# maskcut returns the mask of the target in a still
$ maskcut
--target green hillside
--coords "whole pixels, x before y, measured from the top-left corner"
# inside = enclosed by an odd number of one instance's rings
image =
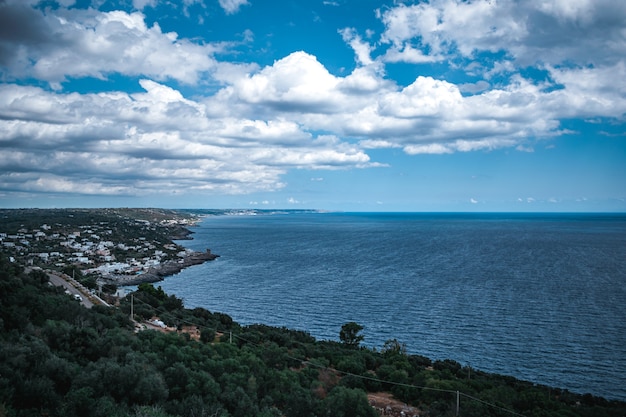
[[[389,406],[389,412],[399,416],[401,403],[415,415],[442,416],[549,416],[626,416],[626,404],[586,395],[581,395],[466,368],[453,361],[432,361],[424,357],[406,354],[403,344],[391,339],[380,352],[359,346],[361,328],[354,322],[343,327],[340,342],[318,341],[305,332],[259,325],[241,326],[226,315],[201,309],[185,309],[181,300],[145,283],[118,307],[111,308],[99,306],[87,310],[57,287],[49,285],[45,272],[36,270],[27,274],[3,255],[0,259],[0,416],[246,416],[325,416],[378,416],[380,411],[369,403],[386,392],[397,401]],[[131,307],[137,323],[158,317],[160,326],[138,326],[130,320]]]

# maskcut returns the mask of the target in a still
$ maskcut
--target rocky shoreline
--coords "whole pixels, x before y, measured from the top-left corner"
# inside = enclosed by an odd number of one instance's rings
[[[101,279],[112,284],[119,286],[126,286],[137,285],[143,283],[152,283],[162,281],[165,277],[177,274],[184,269],[188,267],[200,264],[217,259],[219,255],[213,254],[209,248],[204,252],[191,252],[179,261],[165,261],[158,266],[149,268],[146,272],[133,275],[119,274],[111,274],[103,275]]]
[[[185,248],[181,241],[193,239],[193,229],[202,219],[201,215],[162,209],[139,209],[122,208],[118,209],[50,209],[0,210],[3,221],[0,227],[0,250],[7,255],[12,262],[48,269],[80,271],[87,274],[94,274],[97,281],[121,286],[161,281],[164,277],[176,274],[187,267],[214,260],[218,257],[209,250],[196,252]]]

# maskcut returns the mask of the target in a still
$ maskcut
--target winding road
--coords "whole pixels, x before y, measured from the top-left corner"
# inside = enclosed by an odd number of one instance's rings
[[[47,274],[51,283],[56,286],[60,286],[64,287],[66,291],[73,297],[78,296],[81,298],[81,304],[87,308],[92,308],[94,304],[88,297],[88,293],[87,295],[74,286],[69,282],[55,274],[47,272]]]

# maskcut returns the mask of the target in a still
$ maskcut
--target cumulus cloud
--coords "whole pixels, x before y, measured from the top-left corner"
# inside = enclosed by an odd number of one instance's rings
[[[327,69],[312,55],[302,52],[295,52],[254,74],[243,78],[235,82],[232,89],[225,89],[224,94],[231,93],[236,95],[235,99],[241,100],[246,103],[264,105],[280,111],[326,113],[335,111],[340,95],[337,91],[338,79],[329,73]]]
[[[555,64],[568,60],[585,63],[592,61],[598,63],[614,62],[625,54],[623,23],[626,18],[626,4],[609,0],[587,1],[554,1],[550,2],[534,1],[495,1],[481,0],[470,2],[461,2],[454,0],[435,0],[408,6],[402,4],[378,13],[386,28],[380,40],[392,45],[397,49],[416,44],[428,51],[428,55],[441,59],[448,58],[456,52],[469,57],[480,51],[500,52],[505,50],[514,59],[526,64],[540,61]]]
[[[215,104],[208,107],[235,109],[242,115],[278,115],[281,119],[290,120],[307,131],[325,130],[341,137],[352,137],[365,149],[402,147],[408,154],[483,150],[514,146],[532,136],[546,137],[560,134],[558,118],[560,109],[570,98],[558,92],[545,92],[542,87],[519,77],[505,88],[488,90],[466,97],[457,85],[430,77],[419,76],[413,83],[403,88],[385,79],[374,66],[358,67],[350,74],[344,77],[334,76],[313,56],[304,52],[295,52],[273,64],[241,78],[215,95]]]
[[[143,75],[159,80],[171,79],[190,84],[198,82],[201,76],[217,69],[213,54],[224,46],[198,44],[185,39],[178,39],[176,32],[164,33],[157,22],[149,27],[145,22],[145,16],[140,12],[129,13],[122,11],[98,12],[91,9],[62,9],[57,13],[43,13],[15,0],[8,0],[0,4],[0,49],[1,76],[9,79],[32,77],[58,85],[69,77],[87,77],[105,78],[108,74],[121,73],[128,75]]]
[[[623,60],[612,65],[600,67],[562,68],[549,67],[549,72],[554,81],[565,88],[552,95],[568,105],[562,107],[560,112],[562,117],[591,117],[600,115],[607,117],[622,118],[626,113],[626,62]]]
[[[0,159],[0,187],[9,189],[22,182],[24,190],[116,194],[146,193],[155,189],[166,192],[182,189],[215,191],[234,194],[255,191],[272,191],[284,186],[279,177],[289,168],[330,169],[370,165],[369,157],[359,148],[334,138],[318,137],[304,131],[295,123],[284,120],[258,120],[208,117],[205,105],[185,98],[179,91],[151,80],[140,80],[144,93],[61,94],[34,87],[0,84],[0,142],[5,150]],[[28,175],[15,175],[27,171]]]
[[[285,186],[283,175],[290,169],[316,170],[382,167],[386,163],[372,160],[368,149],[400,149],[409,155],[483,151],[506,148],[532,152],[531,140],[564,134],[560,119],[610,117],[622,120],[626,113],[625,4],[610,1],[500,2],[439,0],[409,6],[401,4],[377,12],[385,28],[377,41],[370,32],[364,39],[352,28],[338,30],[344,42],[355,52],[355,68],[344,76],[333,75],[313,54],[296,50],[266,66],[217,60],[227,43],[208,44],[164,32],[156,22],[150,26],[141,10],[156,3],[149,0],[134,0],[135,12],[61,8],[44,12],[18,0],[0,1],[0,114],[0,189],[39,192],[102,194],[136,194],[184,190],[236,194],[276,190]],[[474,81],[461,84],[421,74],[402,86],[386,76],[385,65],[399,62],[419,64],[457,60]],[[94,77],[103,79],[113,74],[137,79],[141,92],[112,91],[88,94],[63,92],[63,82],[70,78]],[[547,74],[544,81],[533,81],[520,75],[518,69],[531,64]],[[212,83],[212,92],[188,97],[180,86]],[[219,3],[227,13],[236,13],[247,1],[223,0]],[[477,64],[472,59],[483,53],[498,54],[499,58]],[[37,86],[23,85],[23,79],[35,79]]]
[[[460,2],[456,0],[434,0],[413,5],[400,4],[395,7],[378,11],[379,17],[386,27],[379,40],[389,48],[381,57],[382,61],[413,63],[435,61],[445,61],[467,66],[468,75],[486,77],[473,84],[460,85],[463,92],[474,93],[484,91],[490,87],[485,80],[500,74],[516,74],[521,69],[531,66],[547,71],[555,84],[566,87],[561,101],[553,104],[562,106],[563,118],[570,101],[575,104],[572,110],[573,117],[584,111],[578,102],[589,101],[587,109],[591,113],[601,113],[611,117],[621,117],[624,113],[623,105],[626,79],[623,75],[626,52],[626,3],[610,0],[550,1],[497,1],[481,0],[469,2]],[[483,60],[483,65],[477,65],[475,60],[491,53],[491,60]],[[546,95],[548,100],[558,97]],[[608,106],[615,106],[612,112]]]

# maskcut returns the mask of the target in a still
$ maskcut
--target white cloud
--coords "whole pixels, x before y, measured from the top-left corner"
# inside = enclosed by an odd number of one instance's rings
[[[134,8],[138,10],[142,10],[146,7],[150,6],[151,7],[155,7],[157,3],[158,0],[133,0],[132,3]]]
[[[542,91],[542,87],[519,78],[505,89],[495,89],[465,98],[457,86],[446,81],[420,76],[410,85],[402,89],[387,80],[373,67],[358,67],[350,74],[342,78],[332,75],[312,56],[303,52],[296,52],[260,70],[235,81],[215,96],[215,107],[212,99],[207,100],[208,107],[235,109],[242,115],[267,117],[272,115],[292,121],[305,130],[326,130],[341,136],[357,137],[362,148],[403,147],[408,153],[469,151],[514,146],[532,135],[547,136],[558,134],[558,110],[566,98]]]
[[[446,154],[453,153],[453,148],[449,146],[444,144],[434,143],[419,145],[408,145],[404,147],[404,151],[410,155],[425,154]]]
[[[219,0],[219,4],[224,10],[227,14],[232,14],[237,13],[242,6],[249,4],[247,0]]]
[[[484,151],[506,148],[529,152],[533,140],[567,133],[558,122],[565,118],[614,118],[621,121],[626,113],[626,42],[625,37],[626,3],[605,1],[500,2],[439,0],[408,6],[402,4],[378,12],[385,28],[378,43],[368,31],[364,40],[353,28],[339,31],[355,54],[356,68],[346,76],[333,75],[314,55],[298,50],[262,68],[254,63],[218,62],[216,52],[230,48],[228,43],[206,44],[161,31],[159,24],[147,25],[144,13],[87,9],[47,9],[45,13],[16,0],[0,2],[0,45],[0,139],[0,189],[78,193],[130,194],[186,190],[235,194],[277,190],[285,186],[282,177],[290,168],[317,170],[386,166],[368,156],[367,149],[401,149],[408,155]],[[472,76],[472,81],[460,85],[423,74],[402,86],[385,76],[386,62],[428,63],[445,60],[452,62]],[[143,92],[131,94],[120,91],[95,94],[63,93],[61,88],[65,79],[87,77],[105,78],[113,73],[138,79]],[[518,68],[529,64],[546,74],[545,81],[534,82],[517,74]],[[212,92],[186,97],[177,86],[212,85]],[[50,83],[57,91],[12,83],[25,77]],[[226,13],[236,13],[247,1],[219,1]],[[473,60],[483,52],[501,52],[502,59],[491,62]],[[137,10],[156,5],[155,0],[133,0]],[[245,31],[245,42],[254,40],[251,31]]]
[[[372,67],[358,67],[350,74],[343,78],[339,79],[337,87],[341,92],[348,94],[375,93],[381,90],[385,90],[391,86],[391,83],[383,78],[381,76],[377,69]]]
[[[532,153],[534,152],[534,148],[532,147],[520,144],[515,149],[522,152]]]
[[[490,86],[490,85],[487,81],[481,80],[475,83],[468,83],[460,84],[458,87],[461,92],[474,93],[482,92],[483,91],[487,90]]]
[[[459,2],[455,0],[434,0],[430,2],[407,6],[402,4],[378,13],[386,28],[380,40],[392,45],[394,49],[400,50],[410,45],[417,45],[428,51],[428,55],[438,59],[450,58],[457,52],[468,58],[478,51],[505,51],[524,65],[540,62],[557,64],[569,61],[585,65],[591,62],[602,64],[620,60],[625,54],[623,23],[626,19],[626,3],[611,0],[583,1],[499,1],[479,0],[471,2]]]
[[[118,185],[110,185],[100,182],[95,182],[90,179],[78,180],[70,180],[53,175],[47,174],[36,176],[32,176],[18,174],[7,181],[7,174],[0,174],[0,185],[10,184],[20,177],[19,186],[22,192],[39,193],[68,194],[97,195],[121,195],[130,194],[131,190],[126,186],[122,184]]]
[[[345,42],[349,44],[354,51],[356,55],[356,59],[359,64],[364,66],[370,65],[374,62],[371,57],[371,49],[370,45],[362,40],[355,30],[350,28],[345,28],[347,29],[339,30]]]
[[[312,112],[330,112],[334,110],[334,104],[338,102],[339,94],[335,91],[339,81],[320,64],[314,56],[303,52],[295,52],[254,74],[248,77],[242,78],[234,82],[233,89],[225,89],[225,93],[237,94],[235,99],[254,104],[263,104],[279,110]]]
[[[404,151],[408,154],[412,155],[421,154],[442,154],[458,152],[469,152],[483,150],[491,150],[510,147],[516,143],[514,140],[508,139],[503,139],[493,138],[495,139],[469,140],[458,140],[448,143],[436,143],[409,145],[404,147]]]
[[[444,81],[436,80],[430,77],[425,77],[419,76],[413,83],[402,90],[403,91],[389,93],[381,98],[379,102],[379,113],[384,116],[391,116],[399,118],[415,118],[428,117],[436,115],[443,115],[448,112],[454,112],[461,104],[462,98],[458,88],[454,85]]]
[[[394,148],[402,147],[401,146],[392,141],[371,139],[366,140],[359,141],[360,146],[365,149],[373,149]]]
[[[141,80],[146,92],[130,95],[124,93],[78,94],[60,94],[33,87],[0,84],[0,141],[5,149],[0,158],[0,188],[18,188],[14,183],[21,183],[23,190],[35,192],[46,190],[73,193],[129,194],[160,193],[181,190],[188,192],[200,190],[232,194],[277,190],[285,186],[280,179],[288,168],[331,169],[373,165],[366,154],[356,146],[328,137],[316,137],[304,131],[295,123],[279,119],[264,121],[239,118],[209,118],[203,104],[184,98],[180,92],[150,80]],[[31,177],[17,176],[10,172],[30,172]]]
[[[430,51],[429,55],[442,59],[456,49],[468,57],[476,49],[482,50],[497,51],[502,44],[510,45],[524,30],[523,23],[517,20],[509,13],[501,13],[504,2],[490,2],[486,1],[460,2],[452,0],[436,0],[429,3],[422,3],[411,6],[400,5],[390,9],[381,14],[381,18],[386,27],[381,40],[392,44],[400,50],[407,42],[417,39],[422,47],[427,47]]]
[[[383,62],[392,63],[402,62],[416,64],[435,62],[441,60],[441,57],[426,54],[419,49],[415,48],[410,45],[405,44],[400,46],[396,45],[388,49],[383,57]]]
[[[0,62],[4,61],[5,78],[32,77],[49,82],[57,87],[69,77],[87,77],[105,78],[109,74],[142,75],[158,80],[174,79],[189,84],[198,82],[202,75],[217,69],[213,54],[224,46],[202,45],[178,37],[176,33],[163,33],[158,24],[148,27],[145,22],[145,17],[141,12],[127,13],[122,11],[98,12],[91,9],[83,10],[79,9],[61,10],[58,14],[50,13],[43,14],[30,8],[26,14],[22,6],[10,2],[5,8],[23,18],[34,21],[32,30],[18,35],[18,39],[2,48]],[[35,31],[46,31],[39,34]]]
[[[559,98],[563,106],[560,112],[561,117],[588,117],[599,116],[621,118],[626,112],[626,61],[621,61],[613,65],[597,68],[593,67],[577,68],[549,68],[551,77],[559,84],[565,88],[556,92],[552,95]]]

